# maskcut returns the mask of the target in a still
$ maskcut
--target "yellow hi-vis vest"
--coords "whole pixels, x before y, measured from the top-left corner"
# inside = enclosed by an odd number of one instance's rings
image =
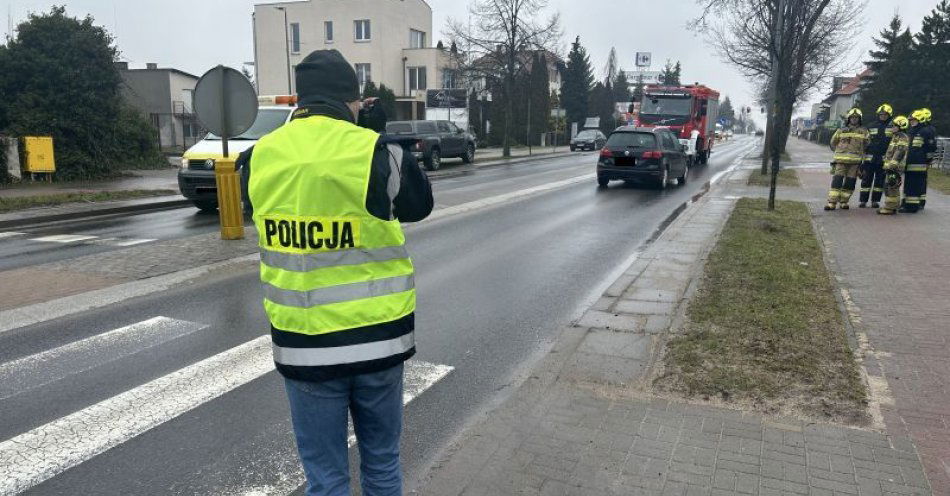
[[[416,302],[412,263],[404,246],[405,238],[398,220],[385,221],[371,215],[365,207],[372,160],[379,134],[350,123],[324,116],[315,116],[292,121],[261,139],[255,146],[251,159],[248,193],[254,209],[253,218],[259,237],[264,306],[271,323],[278,330],[314,336],[331,333],[354,333],[340,336],[338,343],[354,342],[352,346],[325,348],[273,348],[276,363],[297,366],[321,366],[380,359],[407,352],[415,346],[412,332],[391,340],[369,342],[357,335],[358,328],[395,321],[414,312]]]

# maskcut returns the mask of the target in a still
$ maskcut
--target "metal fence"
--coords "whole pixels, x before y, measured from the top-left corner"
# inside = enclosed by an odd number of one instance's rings
[[[937,138],[937,148],[936,157],[934,161],[934,167],[938,168],[946,172],[950,172],[950,137]]]

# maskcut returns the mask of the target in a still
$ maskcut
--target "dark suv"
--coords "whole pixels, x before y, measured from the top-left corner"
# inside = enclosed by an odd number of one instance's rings
[[[597,182],[602,187],[606,187],[610,180],[647,181],[654,183],[661,189],[665,188],[674,177],[681,186],[687,182],[689,169],[685,148],[667,128],[639,128],[625,125],[611,133],[604,148],[601,152],[597,167]]]
[[[416,158],[423,161],[427,170],[433,171],[439,169],[443,158],[461,158],[466,163],[473,163],[475,154],[476,146],[474,137],[449,121],[444,121],[424,120],[426,121],[394,121],[386,124],[386,134],[402,138],[414,138],[418,141],[411,149]]]

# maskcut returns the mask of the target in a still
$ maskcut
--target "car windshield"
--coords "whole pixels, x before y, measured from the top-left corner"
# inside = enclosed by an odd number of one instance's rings
[[[581,131],[576,137],[576,138],[583,139],[591,139],[596,138],[596,133],[593,131]]]
[[[239,140],[258,140],[267,134],[277,129],[285,123],[289,114],[293,109],[289,107],[285,109],[260,109],[254,122],[250,128],[240,135],[228,139]],[[215,134],[209,133],[206,139],[211,140],[220,140],[221,138]]]
[[[656,139],[652,133],[638,132],[617,132],[610,135],[607,141],[607,147],[619,147],[636,148],[656,148]]]
[[[386,132],[389,134],[411,134],[413,131],[411,123],[407,122],[393,122],[386,125]]]
[[[641,108],[641,114],[665,116],[689,116],[692,110],[692,99],[679,97],[652,97],[648,94],[644,99]]]

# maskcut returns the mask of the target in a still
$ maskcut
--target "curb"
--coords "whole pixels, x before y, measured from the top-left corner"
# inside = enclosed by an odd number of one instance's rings
[[[163,210],[181,208],[190,205],[192,201],[185,199],[174,199],[128,205],[116,206],[90,210],[48,215],[40,215],[7,220],[0,220],[0,228],[12,228],[44,223],[83,218],[91,218],[124,213]]]

